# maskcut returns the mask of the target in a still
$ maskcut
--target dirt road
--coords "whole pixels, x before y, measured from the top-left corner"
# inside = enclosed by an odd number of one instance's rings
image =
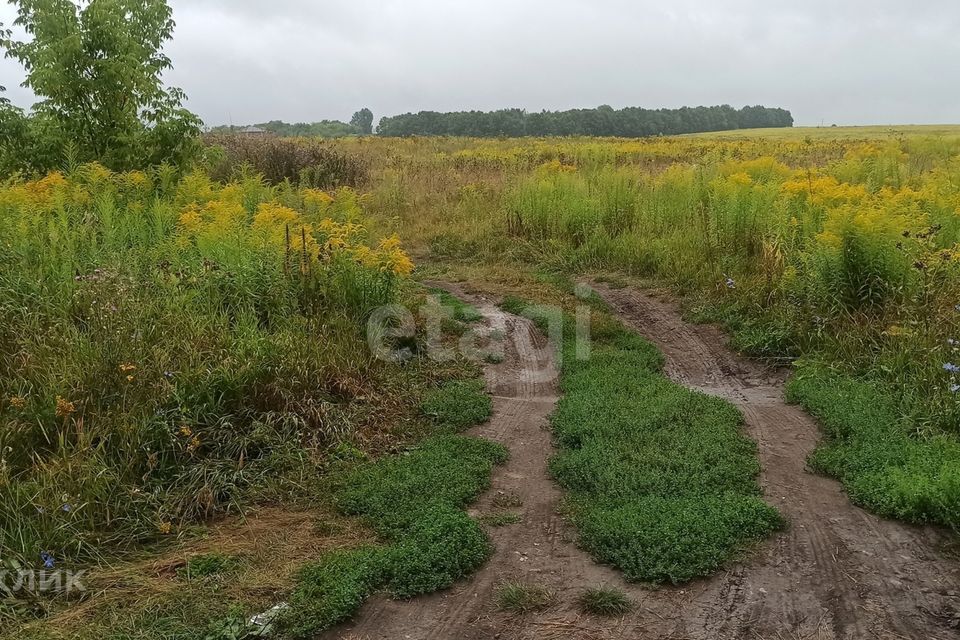
[[[652,591],[624,583],[617,572],[597,565],[574,545],[575,535],[556,511],[562,496],[547,474],[547,461],[552,452],[547,420],[556,401],[555,371],[551,356],[528,321],[504,314],[480,298],[473,299],[493,324],[505,326],[509,348],[504,363],[488,369],[488,385],[494,396],[494,419],[470,433],[502,443],[511,450],[511,461],[495,471],[492,489],[475,508],[478,513],[488,512],[497,495],[517,495],[522,501],[522,523],[490,531],[497,552],[478,574],[447,592],[402,603],[379,597],[369,601],[351,626],[331,632],[329,638],[381,639],[578,638],[668,639],[809,638],[821,639],[900,638],[957,638],[960,634],[960,563],[944,550],[949,538],[937,531],[881,520],[851,505],[836,482],[807,472],[804,462],[819,438],[816,423],[799,409],[785,404],[783,394],[785,374],[737,357],[726,348],[725,338],[716,328],[684,324],[674,304],[638,291],[595,287],[626,323],[659,346],[667,358],[666,374],[685,386],[728,399],[744,411],[748,433],[758,442],[765,496],[789,519],[790,527],[723,574],[683,587]],[[547,586],[557,592],[558,604],[547,612],[517,617],[496,610],[495,587],[504,580],[521,580]],[[613,585],[627,591],[638,605],[629,616],[614,621],[582,616],[574,603],[584,586]]]

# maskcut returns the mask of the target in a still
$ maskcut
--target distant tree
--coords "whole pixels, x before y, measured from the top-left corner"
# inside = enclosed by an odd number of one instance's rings
[[[197,148],[201,120],[181,106],[185,95],[177,88],[164,88],[161,76],[172,64],[162,50],[174,29],[173,13],[165,0],[84,0],[80,5],[71,0],[11,0],[19,14],[14,24],[22,28],[30,39],[16,40],[8,30],[0,35],[0,47],[6,50],[6,57],[18,60],[28,73],[24,84],[40,98],[27,117],[27,127],[17,124],[25,138],[20,141],[20,150],[27,150],[21,161],[24,169],[45,170],[61,164],[67,149],[76,161],[99,161],[112,169],[123,170],[167,162],[184,163]]]
[[[354,113],[349,124],[357,130],[357,132],[362,135],[372,135],[373,131],[373,126],[374,116],[371,110],[367,108],[364,108]]]
[[[346,122],[326,120],[310,123],[296,123],[292,124],[277,120],[268,122],[242,126],[228,125],[217,126],[210,129],[210,133],[225,134],[236,133],[251,126],[263,129],[280,137],[306,137],[339,138],[357,134],[357,129]]]
[[[0,107],[9,104],[9,99],[5,98],[2,94],[6,92],[6,87],[0,84]],[[4,24],[0,21],[0,39],[5,39],[9,37],[10,33],[9,31],[5,29]]]

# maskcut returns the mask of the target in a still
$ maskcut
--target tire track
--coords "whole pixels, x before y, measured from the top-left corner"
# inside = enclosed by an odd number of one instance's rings
[[[940,532],[881,520],[852,506],[835,481],[808,473],[804,462],[819,438],[816,424],[798,408],[784,404],[785,372],[763,368],[728,351],[723,335],[715,328],[686,325],[673,304],[633,290],[613,290],[597,285],[596,289],[627,324],[658,345],[666,357],[666,374],[686,386],[730,400],[743,410],[747,431],[758,443],[764,497],[790,520],[792,526],[722,574],[681,587],[652,590],[624,583],[618,571],[598,565],[574,544],[574,533],[557,511],[563,496],[548,474],[547,463],[553,451],[548,419],[557,399],[556,368],[542,338],[527,320],[505,314],[481,297],[466,295],[460,287],[445,287],[453,293],[472,302],[506,338],[505,361],[486,370],[488,389],[495,395],[493,420],[469,433],[503,443],[511,450],[511,460],[494,472],[491,489],[479,502],[473,513],[491,512],[496,495],[514,493],[522,497],[522,523],[489,531],[496,550],[492,559],[476,575],[447,591],[400,603],[379,595],[366,604],[352,624],[321,636],[357,640],[555,640],[573,638],[587,640],[841,640],[916,638],[942,640],[958,637],[949,617],[960,609],[958,564],[939,551],[946,538]],[[529,581],[555,590],[559,604],[546,612],[517,617],[498,611],[494,602],[497,584],[506,580]],[[638,605],[621,620],[605,620],[581,616],[574,603],[583,588],[603,584],[619,587]]]
[[[640,291],[595,285],[598,292],[628,325],[655,343],[666,354],[666,374],[688,387],[727,399],[743,410],[747,431],[757,442],[762,471],[760,479],[767,501],[781,510],[792,526],[746,564],[742,589],[732,597],[733,608],[724,612],[725,620],[705,619],[704,630],[716,637],[742,637],[747,628],[761,637],[780,637],[787,632],[795,637],[830,638],[956,638],[958,633],[929,611],[957,611],[960,580],[957,563],[938,552],[947,539],[942,532],[879,519],[851,505],[837,482],[808,472],[805,461],[816,445],[820,434],[816,423],[798,408],[785,404],[783,389],[787,374],[735,356],[726,346],[725,337],[715,328],[684,324],[675,305]],[[723,611],[719,603],[707,607],[713,612]],[[749,623],[738,628],[738,620]]]

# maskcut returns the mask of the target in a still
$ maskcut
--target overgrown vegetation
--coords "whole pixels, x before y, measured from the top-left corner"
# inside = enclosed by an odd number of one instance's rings
[[[328,189],[345,186],[355,187],[363,184],[366,178],[366,166],[357,158],[333,149],[318,140],[290,139],[271,137],[255,137],[239,135],[207,135],[204,140],[209,148],[207,153],[210,166],[210,176],[225,183],[244,173],[261,176],[270,184],[277,185],[287,182],[307,188]]]
[[[567,317],[561,354],[561,399],[551,420],[559,452],[549,463],[554,477],[568,491],[571,517],[579,532],[581,545],[600,561],[621,569],[628,580],[650,583],[680,583],[712,574],[746,548],[783,525],[777,511],[763,502],[756,478],[759,472],[755,443],[742,434],[742,414],[726,401],[688,390],[661,374],[662,357],[655,347],[607,316],[601,315],[592,330],[592,357],[578,360],[575,330]],[[511,311],[520,311],[526,305],[512,298],[504,303]]]
[[[117,547],[177,533],[184,525],[229,510],[243,494],[309,462],[308,451],[334,445],[351,436],[372,406],[354,399],[368,395],[390,371],[371,357],[364,335],[365,318],[374,307],[399,300],[411,263],[395,238],[368,241],[358,194],[345,189],[336,193],[271,187],[254,178],[222,186],[197,173],[179,181],[164,171],[115,174],[96,164],[36,181],[12,181],[0,188],[0,361],[3,428],[0,432],[0,536],[6,554],[32,564],[42,551],[60,559],[89,560],[104,546]]]
[[[821,135],[734,139],[559,140],[345,139],[331,142],[213,135],[203,150],[198,118],[183,108],[184,94],[161,83],[171,63],[162,51],[175,26],[165,0],[14,0],[24,41],[2,29],[0,48],[23,65],[38,102],[28,111],[0,102],[0,569],[72,568],[139,551],[258,501],[316,506],[326,496],[370,530],[334,551],[311,556],[276,624],[288,636],[310,637],[349,616],[377,589],[404,598],[442,589],[479,568],[491,551],[485,532],[463,509],[487,487],[492,467],[507,456],[500,446],[455,434],[488,418],[492,405],[481,384],[422,356],[417,336],[408,339],[402,364],[376,361],[362,332],[373,308],[409,300],[412,263],[394,230],[439,259],[509,271],[535,265],[560,275],[600,269],[667,282],[686,297],[693,316],[724,323],[745,352],[782,359],[804,358],[790,396],[821,419],[827,436],[811,463],[841,479],[854,501],[887,517],[960,526],[960,136],[857,139]],[[677,583],[710,574],[782,523],[758,495],[755,446],[740,433],[741,417],[728,403],[686,390],[664,379],[656,349],[607,318],[595,325],[593,358],[577,361],[568,325],[562,349],[563,398],[552,421],[559,448],[550,469],[570,495],[570,510],[585,549],[636,581]],[[645,135],[793,124],[785,110],[721,107],[695,109],[409,114],[381,122],[380,135]],[[241,637],[250,631],[245,598],[217,599],[217,590],[250,569],[246,558],[208,549],[163,569],[177,588],[130,610],[120,595],[102,605],[89,628],[65,630],[61,636]],[[555,595],[538,586],[508,582],[497,591],[501,608],[521,613],[549,607]],[[54,607],[49,600],[1,586],[0,621],[43,615]],[[630,604],[618,591],[591,590],[580,603],[590,613],[620,616]],[[518,496],[499,493],[483,523],[501,527],[517,522]],[[348,124],[323,122],[320,130],[371,134],[374,115],[364,108]],[[444,293],[436,294],[454,313],[449,329],[463,330],[480,314]],[[257,606],[292,587],[279,579],[256,596]],[[131,574],[122,574],[108,585],[125,589]]]
[[[504,527],[520,523],[524,520],[519,514],[506,511],[497,511],[492,513],[486,514],[480,517],[481,523],[487,526],[495,528]]]
[[[461,300],[455,296],[446,291],[438,289],[431,289],[432,295],[436,297],[441,306],[445,309],[453,310],[453,319],[459,322],[470,323],[474,323],[481,320],[483,316],[477,309]]]

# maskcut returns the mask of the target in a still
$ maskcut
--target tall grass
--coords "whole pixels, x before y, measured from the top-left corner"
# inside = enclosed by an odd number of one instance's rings
[[[361,199],[351,191],[326,192],[266,184],[254,178],[221,186],[200,173],[176,181],[169,172],[114,174],[97,165],[86,165],[68,175],[54,174],[35,182],[9,181],[0,188],[0,381],[0,544],[6,553],[33,563],[41,552],[51,552],[59,559],[87,559],[105,546],[120,547],[178,531],[179,527],[227,510],[250,488],[305,461],[302,444],[324,445],[341,439],[351,397],[362,396],[378,370],[366,350],[362,329],[366,314],[375,306],[396,300],[402,279],[413,267],[394,237],[371,244],[361,222]]]
[[[929,170],[919,171],[899,144],[851,147],[844,158],[815,169],[797,169],[767,157],[705,165],[675,165],[660,173],[639,175],[627,169],[540,172],[520,179],[507,196],[506,225],[514,234],[542,248],[548,263],[563,269],[610,269],[668,280],[712,303],[719,313],[742,325],[741,346],[761,355],[775,356],[817,353],[858,373],[866,372],[911,386],[924,420],[955,431],[958,427],[956,376],[942,368],[952,360],[952,342],[960,332],[960,315],[955,308],[960,299],[960,217],[958,213],[960,170],[955,147],[927,149]]]

